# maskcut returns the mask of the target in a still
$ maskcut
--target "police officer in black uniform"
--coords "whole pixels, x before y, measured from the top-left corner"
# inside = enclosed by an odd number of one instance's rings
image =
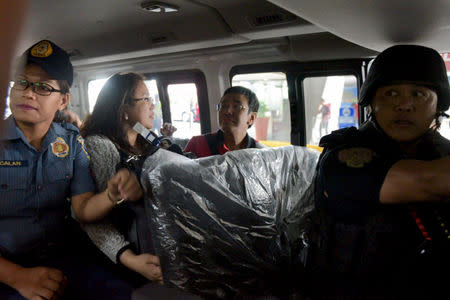
[[[387,49],[377,56],[362,87],[359,104],[369,110],[369,120],[360,129],[352,128],[341,129],[321,139],[320,144],[324,149],[317,168],[315,199],[319,218],[315,250],[309,263],[312,279],[311,295],[334,299],[336,296],[390,298],[431,298],[442,293],[450,295],[447,289],[450,251],[450,218],[449,214],[450,186],[450,142],[438,133],[440,122],[450,104],[450,90],[445,65],[439,53],[430,48],[412,45],[397,45]]]

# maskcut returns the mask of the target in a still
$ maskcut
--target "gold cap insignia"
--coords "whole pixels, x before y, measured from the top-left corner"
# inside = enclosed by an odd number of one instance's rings
[[[46,41],[42,41],[37,44],[31,49],[31,55],[35,57],[45,58],[46,57],[50,56],[53,52],[52,46],[51,46],[50,42]]]

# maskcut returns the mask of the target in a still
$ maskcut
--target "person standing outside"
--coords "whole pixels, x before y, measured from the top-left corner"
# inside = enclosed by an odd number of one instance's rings
[[[319,132],[321,137],[325,135],[329,134],[328,124],[331,117],[331,110],[330,108],[331,104],[329,103],[325,103],[325,100],[322,99],[320,104],[318,110],[317,114],[321,116],[320,123]]]

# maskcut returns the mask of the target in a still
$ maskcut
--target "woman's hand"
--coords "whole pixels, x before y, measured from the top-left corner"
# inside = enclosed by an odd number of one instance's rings
[[[163,280],[161,271],[159,258],[157,256],[146,253],[138,255],[134,254],[129,248],[122,253],[120,257],[120,262],[128,268],[140,274],[151,281],[156,282],[163,283]]]
[[[136,201],[142,198],[143,192],[135,174],[126,169],[121,169],[108,181],[107,188],[104,192],[96,194],[92,192],[85,193],[72,196],[71,201],[73,210],[78,221],[85,223],[93,222],[104,218],[111,210],[115,206],[123,201]]]
[[[165,136],[169,136],[169,137],[173,135],[173,133],[178,129],[172,125],[170,124],[172,123],[164,123],[163,127],[160,130],[161,135]]]
[[[120,169],[108,182],[107,193],[110,200],[116,203],[124,199],[128,201],[135,201],[140,199],[143,195],[142,189],[139,183],[135,174],[126,169]]]

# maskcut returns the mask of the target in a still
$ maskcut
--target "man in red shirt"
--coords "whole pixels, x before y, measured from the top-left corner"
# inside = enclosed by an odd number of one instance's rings
[[[247,133],[247,129],[251,127],[257,117],[257,113],[259,108],[259,103],[255,93],[248,89],[240,86],[235,86],[227,89],[217,106],[219,123],[220,129],[215,133],[211,133],[192,137],[183,151],[194,153],[198,158],[225,153],[229,151],[250,148],[264,148],[265,146],[251,137]]]

